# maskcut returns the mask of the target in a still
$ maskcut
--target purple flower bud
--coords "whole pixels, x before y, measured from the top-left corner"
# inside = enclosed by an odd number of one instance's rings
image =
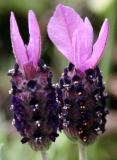
[[[37,20],[33,11],[29,11],[28,17],[29,29],[30,39],[28,45],[24,45],[23,41],[20,35],[16,21],[13,13],[11,13],[10,23],[11,37],[12,45],[17,64],[15,65],[14,69],[10,70],[8,74],[11,76],[11,80],[12,88],[11,92],[12,94],[12,108],[14,115],[13,124],[22,137],[21,142],[24,143],[28,142],[34,150],[41,150],[48,149],[51,143],[55,141],[58,136],[57,130],[59,124],[59,120],[58,116],[59,108],[58,104],[56,100],[56,92],[55,88],[52,84],[52,73],[46,65],[42,66],[39,61],[40,61],[41,49],[41,45],[40,32]]]
[[[87,17],[83,20],[72,8],[59,4],[56,9],[52,17],[49,22],[48,27],[48,34],[50,38],[60,52],[67,58],[69,62],[71,62],[69,66],[64,70],[64,75],[60,79],[59,86],[57,89],[58,94],[61,105],[61,113],[59,116],[61,124],[60,126],[60,130],[63,129],[67,136],[73,139],[77,139],[79,138],[85,143],[89,143],[93,142],[98,134],[105,131],[105,125],[106,121],[105,117],[108,112],[106,108],[106,94],[104,90],[105,89],[102,76],[98,67],[96,67],[103,53],[105,46],[107,40],[109,27],[108,21],[106,18],[101,28],[97,41],[93,45],[93,36],[94,38],[93,28],[88,18]]]
[[[55,88],[52,84],[52,74],[47,66],[39,66],[37,72],[36,76],[33,79],[29,80],[25,79],[25,77],[19,69],[17,64],[16,66],[15,64],[15,68],[9,71],[9,75],[13,78],[11,78],[12,90],[12,109],[14,114],[13,123],[13,124],[22,137],[21,142],[24,143],[28,142],[34,150],[41,150],[46,149],[50,146],[51,142],[54,142],[58,136],[57,129],[58,129],[59,121],[58,115],[59,111],[59,106],[56,100],[56,92]]]

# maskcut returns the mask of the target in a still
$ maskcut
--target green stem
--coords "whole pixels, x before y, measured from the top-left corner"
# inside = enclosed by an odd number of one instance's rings
[[[42,160],[48,160],[47,156],[46,151],[41,151]]]
[[[87,160],[87,146],[83,145],[82,142],[79,141],[78,143],[79,155],[79,160]]]

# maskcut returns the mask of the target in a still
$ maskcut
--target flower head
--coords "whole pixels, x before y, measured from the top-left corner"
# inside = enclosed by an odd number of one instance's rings
[[[11,13],[10,24],[12,45],[17,64],[16,64],[12,70],[9,70],[8,75],[11,76],[11,82],[12,88],[10,93],[12,94],[12,103],[11,107],[14,116],[13,120],[13,124],[22,137],[21,142],[24,143],[28,142],[31,147],[35,150],[41,150],[48,149],[51,143],[55,141],[58,135],[57,130],[58,130],[59,118],[58,119],[59,106],[56,100],[56,92],[55,87],[52,83],[52,73],[49,68],[49,67],[45,65],[41,65],[41,62],[38,63],[41,51],[40,43],[40,33],[38,24],[35,16],[33,11],[29,11],[28,20],[29,18],[29,27],[30,39],[28,45],[24,45],[23,41],[20,35],[15,18],[13,13]]]
[[[11,12],[10,23],[10,27],[11,39],[13,51],[14,55],[19,66],[22,71],[25,75],[27,79],[30,79],[34,77],[36,71],[38,66],[38,62],[41,54],[41,39],[39,25],[35,16],[34,12],[31,9],[28,14],[28,19],[29,31],[30,37],[28,45],[25,45],[21,37],[16,20],[13,12]]]
[[[97,64],[101,57],[107,40],[108,32],[108,21],[106,18],[103,24],[97,40],[93,45],[93,29],[91,24],[87,16],[84,21],[72,8],[64,6],[60,4],[57,7],[52,17],[49,22],[48,27],[48,34],[50,38],[55,45],[58,49],[68,60],[70,62],[69,66],[64,69],[64,72],[61,77],[59,83],[57,90],[58,94],[58,98],[61,103],[60,124],[60,129],[63,129],[66,135],[71,139],[80,139],[83,143],[87,144],[93,142],[98,134],[105,132],[106,116],[108,112],[106,106],[106,97],[105,88],[103,82],[103,78]]]
[[[97,64],[99,61],[101,56],[102,56],[105,46],[107,40],[109,24],[108,26],[108,21],[106,18],[101,28],[97,41],[93,44],[93,37],[94,37],[93,33],[93,29],[91,24],[88,18],[87,17],[83,20],[72,8],[59,4],[56,8],[54,14],[50,20],[48,26],[48,34],[50,38],[57,48],[68,60],[70,62],[74,64],[76,69],[79,70],[83,72],[88,69],[90,68],[94,68]]]

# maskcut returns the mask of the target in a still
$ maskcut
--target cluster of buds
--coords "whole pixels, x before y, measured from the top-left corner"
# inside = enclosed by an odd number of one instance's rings
[[[70,63],[68,67],[64,69],[64,73],[60,79],[59,85],[59,89],[63,92],[59,93],[58,91],[58,94],[60,94],[62,98],[60,101],[61,101],[61,126],[65,133],[70,139],[77,140],[80,138],[83,142],[88,144],[93,142],[98,134],[103,133],[105,130],[105,125],[106,121],[105,116],[107,115],[108,111],[106,107],[106,99],[107,95],[104,91],[105,88],[103,84],[102,77],[102,76],[98,67],[94,69],[90,69],[86,70],[84,74],[78,73],[75,69],[74,65]]]
[[[54,142],[58,136],[58,130],[63,130],[70,139],[78,140],[79,138],[83,143],[88,144],[94,141],[97,135],[105,131],[106,116],[108,112],[106,105],[106,98],[107,96],[103,82],[103,78],[97,65],[105,47],[108,34],[108,21],[106,18],[103,24],[98,39],[93,46],[93,28],[87,17],[84,21],[72,8],[61,5],[58,5],[54,14],[50,20],[48,26],[48,35],[60,52],[67,58],[70,63],[68,67],[65,68],[58,84],[52,84],[52,73],[49,67],[40,64],[41,48],[41,39],[39,26],[33,11],[29,11],[28,17],[30,38],[28,45],[25,45],[20,35],[16,20],[14,14],[11,13],[10,23],[11,39],[13,50],[16,60],[16,64],[12,70],[9,70],[8,74],[11,78],[12,90],[11,88],[12,100],[11,108],[13,111],[14,117],[12,122],[22,137],[21,142],[24,143],[28,142],[31,147],[35,150],[43,150],[48,148],[52,142]]]
[[[22,73],[19,69],[18,65],[15,65],[15,69],[9,70],[8,74],[12,77],[11,81],[12,87],[12,104],[11,109],[13,110],[14,116],[12,123],[16,128],[22,137],[21,142],[24,143],[28,142],[34,150],[42,150],[48,148],[51,143],[51,142],[56,141],[55,140],[58,135],[57,131],[58,129],[58,112],[59,110],[58,105],[56,101],[56,96],[55,87],[52,86],[52,74],[47,66],[39,66],[38,70],[34,78],[30,80],[25,79],[25,78]]]

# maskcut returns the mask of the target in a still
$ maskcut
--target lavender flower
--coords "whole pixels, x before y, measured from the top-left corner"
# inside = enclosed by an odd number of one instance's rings
[[[61,4],[59,4],[56,9],[48,25],[48,34],[50,38],[54,44],[63,55],[67,58],[70,63],[68,67],[66,67],[63,74],[60,79],[59,86],[57,90],[59,97],[60,102],[61,100],[61,112],[60,116],[61,124],[60,128],[64,130],[64,131],[68,137],[75,140],[79,138],[85,143],[89,143],[93,142],[98,134],[105,131],[105,125],[106,121],[105,117],[108,112],[106,106],[106,99],[107,95],[104,90],[105,88],[103,82],[103,78],[99,69],[97,65],[103,53],[107,39],[108,33],[108,21],[106,18],[103,24],[97,40],[93,46],[93,29],[91,24],[87,16],[84,21],[72,8],[64,6]]]
[[[41,65],[40,59],[41,53],[41,39],[39,26],[35,16],[34,12],[30,10],[28,14],[28,20],[30,39],[28,45],[24,45],[23,41],[20,35],[16,21],[13,12],[11,12],[10,23],[10,29],[12,46],[14,55],[16,60],[16,64],[13,70],[9,70],[8,74],[12,77],[11,80],[12,87],[11,91],[12,95],[12,104],[11,108],[14,114],[13,124],[22,137],[21,142],[24,143],[28,142],[34,150],[43,150],[48,148],[51,142],[55,141],[58,135],[57,131],[58,125],[58,105],[56,101],[56,97],[55,88],[52,84],[52,73],[46,65]]]

